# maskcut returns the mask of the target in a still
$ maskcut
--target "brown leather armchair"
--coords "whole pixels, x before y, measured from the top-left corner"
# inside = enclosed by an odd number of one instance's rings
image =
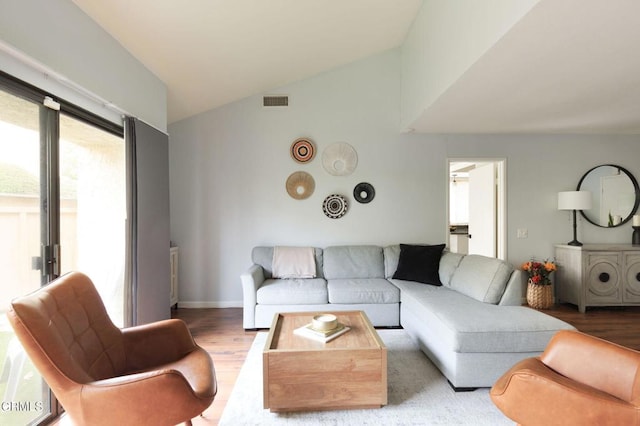
[[[74,423],[80,425],[173,425],[183,422],[189,424],[211,404],[217,391],[214,367],[209,354],[195,343],[185,323],[179,320],[166,320],[135,327],[119,329],[110,320],[100,297],[90,279],[84,274],[73,272],[61,277],[41,289],[13,301],[8,318],[25,350]]]
[[[627,426],[640,425],[640,352],[635,351],[576,331],[560,331],[552,338],[544,352],[539,358],[528,358],[515,365],[496,382],[490,392],[491,398],[497,407],[509,418],[524,426],[582,425],[623,425]]]

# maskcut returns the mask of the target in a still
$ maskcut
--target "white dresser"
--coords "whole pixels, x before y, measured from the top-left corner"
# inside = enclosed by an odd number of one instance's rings
[[[584,313],[587,306],[609,306],[640,305],[640,246],[634,246],[630,244],[587,244],[580,247],[565,245],[555,245],[555,256],[558,267],[555,278],[556,294],[557,302],[567,302],[577,305],[580,312]]]

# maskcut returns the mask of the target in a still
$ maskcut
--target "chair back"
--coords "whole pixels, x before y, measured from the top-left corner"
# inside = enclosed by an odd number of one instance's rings
[[[77,272],[71,272],[32,293],[14,300],[7,315],[16,335],[36,367],[64,406],[64,393],[79,391],[81,384],[116,376],[125,368],[125,354],[121,331],[113,324],[92,281],[84,274]]]
[[[564,330],[555,334],[540,358],[543,363],[560,374],[574,381],[607,393],[625,401],[640,405],[640,352],[586,334]]]

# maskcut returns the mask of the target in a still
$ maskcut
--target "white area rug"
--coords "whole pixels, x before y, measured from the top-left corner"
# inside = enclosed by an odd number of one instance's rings
[[[469,425],[480,426],[513,425],[491,402],[488,389],[457,393],[452,390],[441,373],[417,347],[403,330],[377,330],[388,349],[388,405],[378,409],[284,413],[273,413],[263,408],[262,381],[262,353],[267,335],[266,331],[258,333],[246,359],[220,421],[220,425],[383,425]]]

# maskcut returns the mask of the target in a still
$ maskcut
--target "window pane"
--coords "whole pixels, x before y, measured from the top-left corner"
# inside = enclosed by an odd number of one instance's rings
[[[6,315],[12,299],[35,290],[41,286],[41,273],[39,268],[41,219],[39,106],[0,90],[0,233],[2,240],[0,247],[0,268],[3,272],[4,279],[0,281],[0,396],[2,403],[0,414],[0,425],[21,425],[28,424],[50,413],[48,388],[22,349],[7,320]]]
[[[125,232],[126,206],[125,179],[125,145],[123,139],[66,115],[60,115],[60,152],[61,236],[61,274],[74,270],[87,274],[96,286],[114,323],[119,326],[123,326],[124,298]]]

